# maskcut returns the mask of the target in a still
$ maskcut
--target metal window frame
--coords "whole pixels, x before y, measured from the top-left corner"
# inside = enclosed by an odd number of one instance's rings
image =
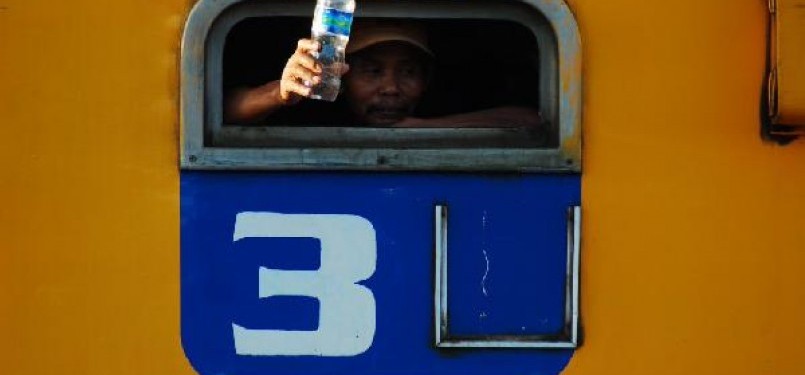
[[[434,250],[435,254],[434,315],[434,345],[438,348],[522,348],[545,349],[571,349],[579,346],[579,310],[580,246],[581,208],[577,206],[569,207],[567,214],[567,261],[565,291],[565,307],[563,328],[557,334],[533,335],[487,335],[475,337],[454,337],[450,334],[448,306],[448,267],[447,206],[436,204],[434,214]]]
[[[360,4],[356,14],[361,17],[406,17],[428,19],[498,19],[515,21],[529,27],[537,39],[540,57],[540,109],[544,116],[558,131],[558,147],[545,148],[499,145],[472,147],[459,147],[463,129],[442,129],[438,137],[457,140],[458,146],[417,148],[415,140],[421,139],[428,129],[364,129],[375,133],[375,138],[388,139],[396,137],[404,144],[393,147],[371,146],[309,147],[303,142],[293,142],[277,147],[244,146],[215,140],[224,131],[222,109],[222,58],[226,35],[236,23],[248,17],[263,16],[303,16],[309,14],[314,3],[290,0],[263,1],[243,0],[200,0],[195,4],[186,22],[181,49],[181,141],[180,168],[186,169],[334,170],[422,170],[560,172],[581,172],[581,43],[576,20],[564,0],[518,0],[509,2],[436,0],[418,2],[414,0],[382,0]],[[259,128],[226,125],[226,130],[243,138],[273,140],[288,137],[289,132],[313,140],[323,140],[316,128],[302,128],[294,129],[269,127]],[[507,129],[486,129],[499,137],[506,135]],[[336,128],[349,135],[351,128]]]

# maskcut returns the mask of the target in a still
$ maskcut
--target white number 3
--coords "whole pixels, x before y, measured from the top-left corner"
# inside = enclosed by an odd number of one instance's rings
[[[375,232],[371,223],[361,216],[329,214],[283,214],[267,212],[243,212],[236,215],[233,242],[248,237],[290,237],[319,238],[321,245],[320,269],[313,271],[296,271],[259,268],[259,299],[274,296],[305,296],[317,298],[320,304],[318,331],[298,331],[251,329],[232,323],[236,354],[242,355],[265,356],[354,356],[365,352],[372,344],[376,327],[376,304],[372,292],[364,286],[355,284],[369,278],[375,271],[377,254]]]

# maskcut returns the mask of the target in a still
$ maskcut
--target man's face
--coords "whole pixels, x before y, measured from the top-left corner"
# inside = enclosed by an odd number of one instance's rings
[[[352,112],[362,124],[385,126],[394,124],[412,115],[426,87],[427,81],[427,72],[421,53],[414,47],[404,42],[389,42],[376,45],[356,53],[351,60],[349,72],[344,76],[345,96]]]

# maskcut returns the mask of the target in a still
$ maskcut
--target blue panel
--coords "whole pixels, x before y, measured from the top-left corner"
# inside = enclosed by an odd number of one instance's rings
[[[556,333],[563,324],[567,206],[580,204],[579,175],[450,175],[376,174],[181,172],[181,235],[182,339],[186,354],[200,374],[372,374],[507,375],[558,374],[572,356],[571,350],[437,349],[433,346],[434,240],[434,204],[445,204],[449,207],[448,284],[451,334],[459,335]],[[258,298],[258,269],[315,270],[320,266],[320,242],[313,238],[250,238],[232,241],[236,214],[249,211],[294,214],[344,214],[361,216],[371,222],[376,234],[378,255],[375,273],[362,284],[371,290],[376,301],[376,330],[371,347],[364,353],[349,357],[270,357],[235,355],[232,323],[248,328],[311,331],[318,329],[319,300],[309,297],[281,296]]]
[[[514,335],[555,334],[561,332],[564,323],[563,304],[565,300],[566,246],[566,211],[572,197],[543,183],[539,200],[529,191],[500,189],[498,196],[481,205],[459,200],[450,208],[448,258],[448,292],[449,330],[451,336]],[[558,191],[559,195],[549,194]]]

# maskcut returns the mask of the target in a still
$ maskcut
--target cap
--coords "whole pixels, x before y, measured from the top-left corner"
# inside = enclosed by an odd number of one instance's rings
[[[376,44],[393,41],[406,42],[418,48],[429,55],[433,56],[433,52],[429,49],[427,41],[427,36],[424,28],[410,22],[406,23],[396,22],[393,20],[363,20],[355,22],[346,49],[347,54],[354,53]]]

